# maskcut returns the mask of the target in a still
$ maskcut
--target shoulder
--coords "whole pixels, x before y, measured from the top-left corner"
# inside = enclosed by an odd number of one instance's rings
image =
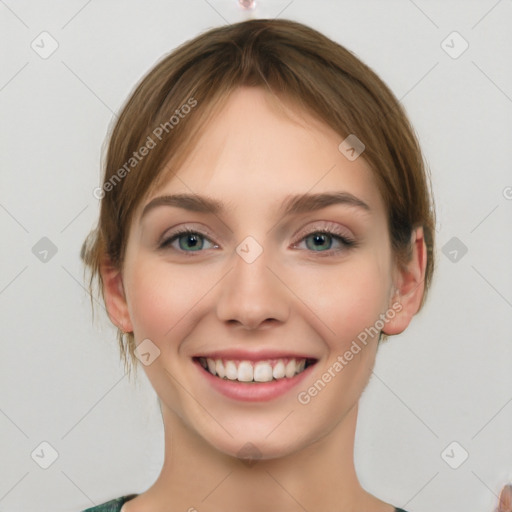
[[[137,496],[137,494],[131,494],[129,495],[125,495],[96,506],[87,509],[81,512],[120,512],[121,508],[125,502]]]

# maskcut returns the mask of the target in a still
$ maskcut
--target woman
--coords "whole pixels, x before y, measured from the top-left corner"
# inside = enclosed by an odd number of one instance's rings
[[[82,256],[98,283],[112,322],[119,328],[119,341],[124,363],[140,361],[159,398],[165,429],[165,458],[156,483],[144,493],[124,496],[88,511],[154,512],[176,510],[202,511],[331,510],[378,512],[402,511],[363,490],[354,471],[353,451],[359,399],[371,374],[380,340],[404,331],[425,301],[434,266],[434,213],[421,151],[400,104],[376,74],[344,48],[314,30],[294,21],[257,19],[211,30],[177,48],[150,72],[131,95],[111,133],[103,185],[96,193],[102,199],[99,223],[83,245]]]

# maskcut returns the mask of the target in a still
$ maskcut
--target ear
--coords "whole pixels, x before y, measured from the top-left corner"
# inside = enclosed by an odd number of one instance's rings
[[[405,267],[397,268],[394,280],[395,293],[392,297],[389,307],[395,311],[396,315],[388,321],[383,329],[383,333],[387,335],[394,335],[403,332],[408,326],[414,315],[418,312],[424,293],[424,282],[427,259],[427,250],[424,238],[423,228],[419,227],[413,231],[411,239],[412,257]]]
[[[129,332],[133,331],[133,327],[131,321],[125,295],[121,270],[113,265],[108,257],[105,257],[100,265],[100,271],[103,282],[103,292],[106,308],[111,322],[124,332]]]

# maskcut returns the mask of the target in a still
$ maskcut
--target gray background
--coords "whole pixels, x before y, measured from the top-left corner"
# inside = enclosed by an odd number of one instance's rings
[[[380,75],[403,103],[416,129],[432,171],[438,215],[438,267],[428,304],[403,334],[382,345],[370,384],[362,397],[356,443],[356,468],[363,486],[378,497],[412,511],[493,511],[501,485],[512,480],[512,335],[512,235],[512,153],[510,121],[512,114],[512,0],[448,1],[347,1],[261,0],[254,12],[243,11],[234,0],[146,1],[0,1],[1,66],[0,71],[1,166],[0,221],[2,237],[0,291],[2,354],[0,361],[0,511],[77,511],[128,493],[145,491],[159,475],[163,452],[162,423],[155,395],[141,369],[139,386],[129,383],[118,357],[115,332],[104,315],[93,324],[79,257],[80,244],[97,219],[99,204],[91,192],[99,185],[101,148],[110,123],[134,85],[165,53],[210,27],[254,17],[281,17],[305,22],[348,47]],[[51,50],[51,40],[40,35],[45,30],[59,43],[56,52],[44,59],[30,46],[33,41],[39,52]],[[464,42],[449,34],[457,30],[470,46],[459,56]],[[43,257],[47,237],[58,250]],[[52,448],[47,443],[59,454],[50,467]]]

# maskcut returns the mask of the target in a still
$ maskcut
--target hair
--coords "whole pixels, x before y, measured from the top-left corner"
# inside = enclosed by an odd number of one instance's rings
[[[101,297],[105,298],[100,266],[105,259],[122,271],[129,227],[135,211],[146,197],[173,175],[193,148],[201,128],[211,116],[221,108],[234,90],[244,86],[263,88],[274,97],[289,101],[336,131],[341,141],[352,133],[365,145],[363,157],[372,169],[386,207],[392,252],[400,266],[411,258],[411,234],[416,227],[422,226],[427,248],[427,260],[421,309],[425,301],[434,268],[434,247],[435,215],[429,174],[414,131],[400,103],[383,81],[351,52],[314,29],[294,21],[282,19],[254,19],[211,29],[184,43],[156,64],[132,91],[110,133],[106,155],[103,159],[104,177],[101,189],[96,189],[101,202],[97,227],[90,232],[82,246],[81,257],[90,272],[89,288],[93,302],[93,283],[96,278]],[[127,370],[127,352],[136,369],[134,335],[118,330],[119,348]]]

